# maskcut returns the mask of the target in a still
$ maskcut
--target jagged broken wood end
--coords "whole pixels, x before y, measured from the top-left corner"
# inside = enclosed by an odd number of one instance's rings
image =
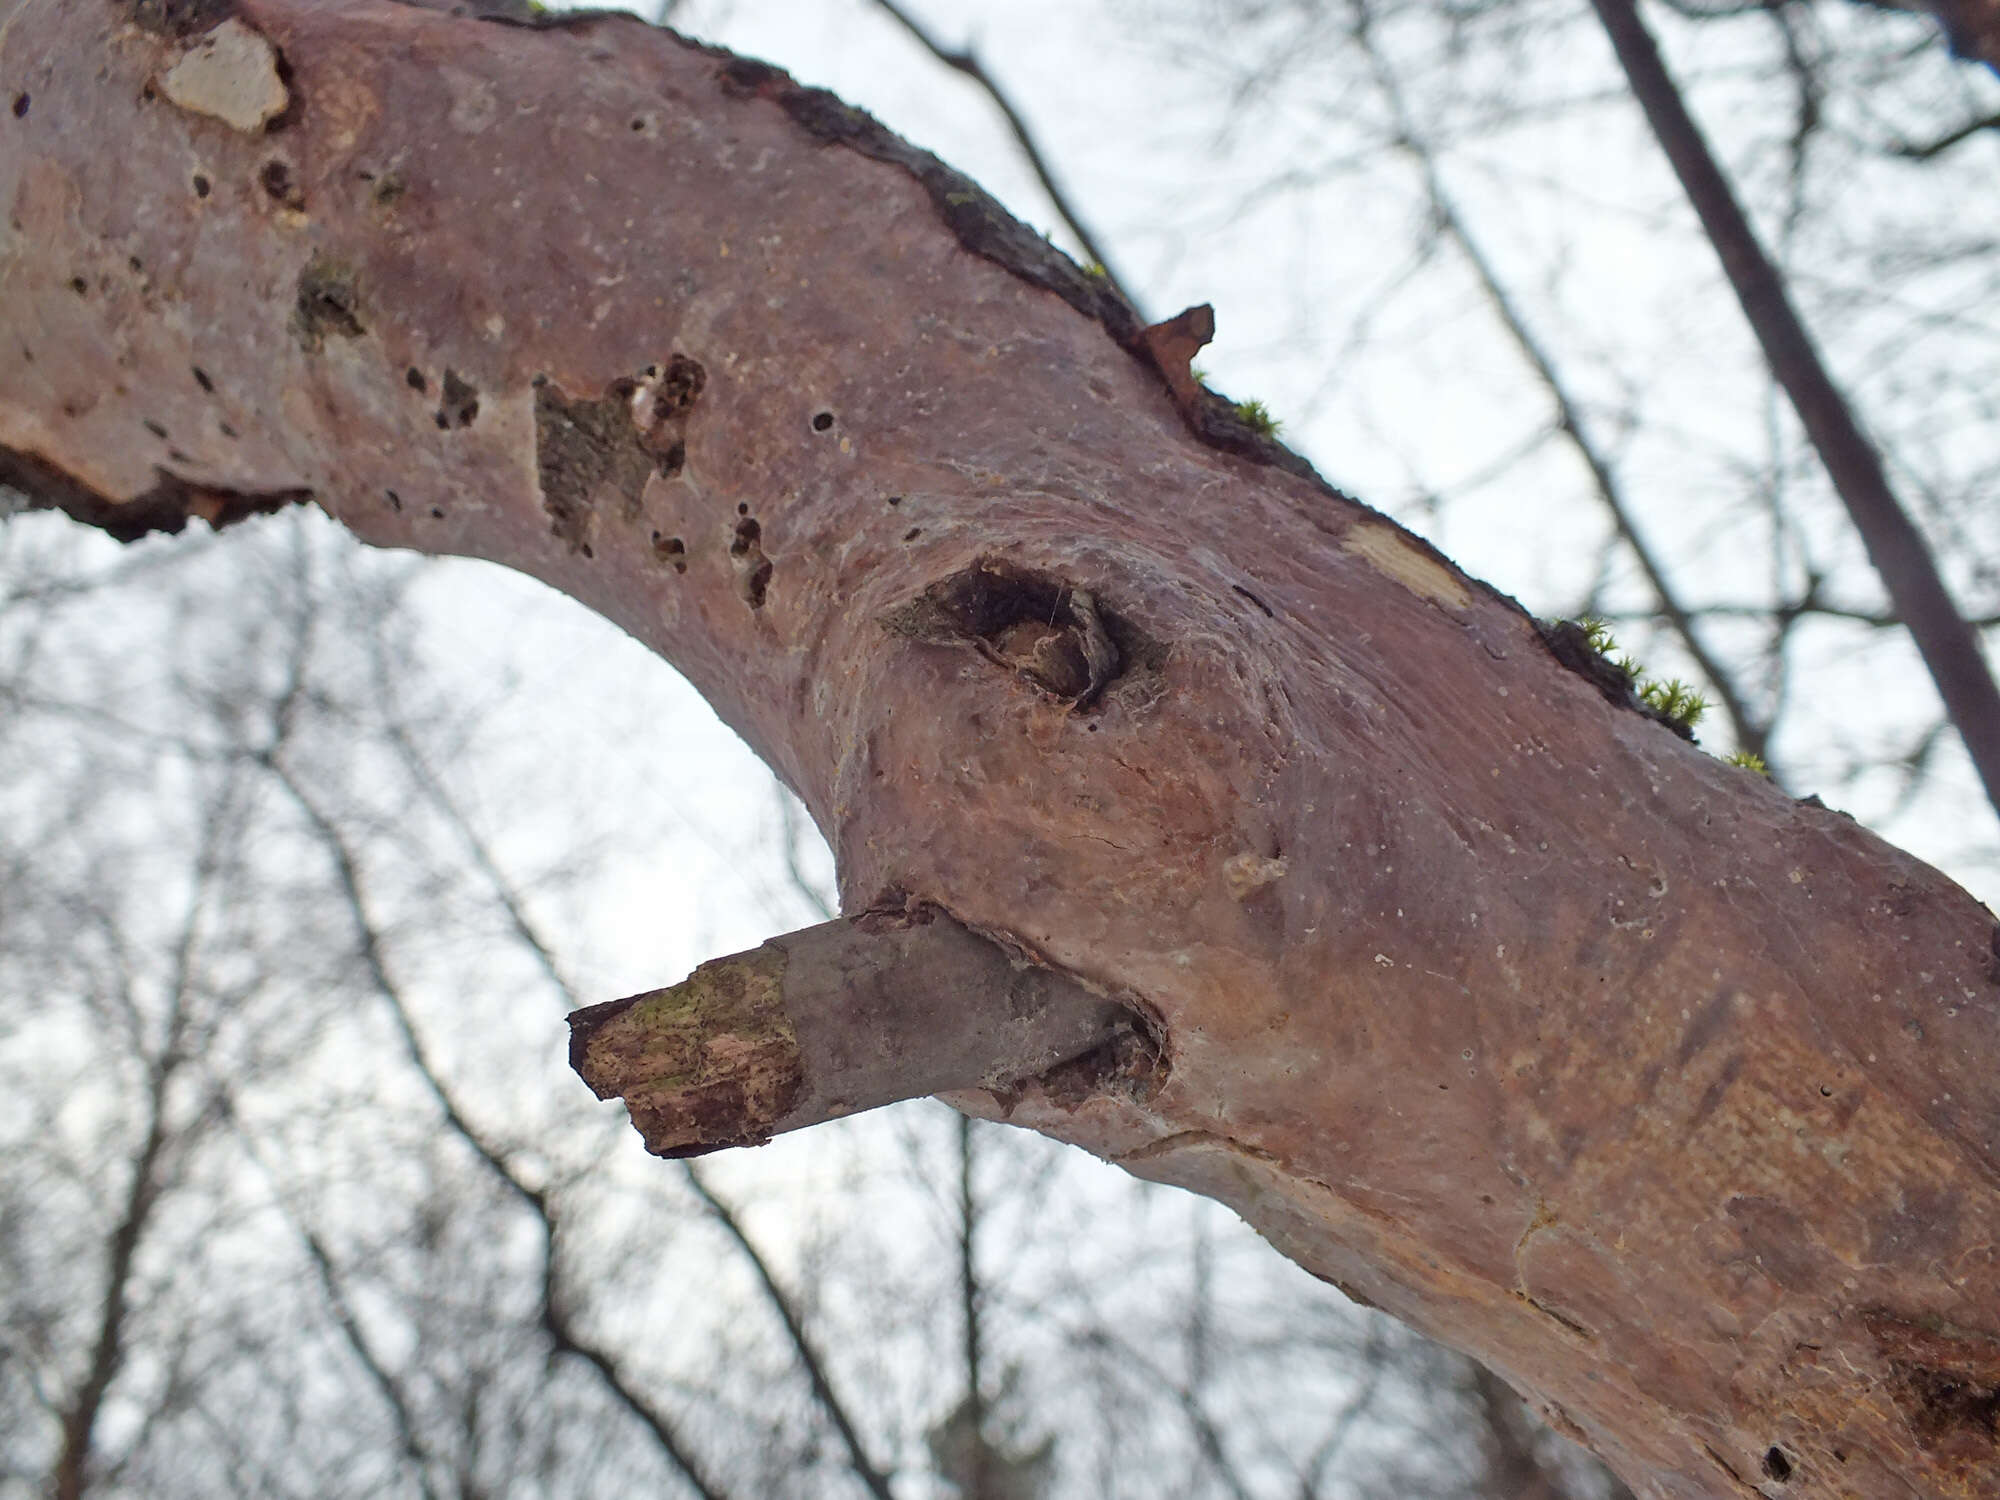
[[[909,1098],[972,1088],[998,1089],[1040,1075],[1135,1032],[1134,1019],[1124,1008],[1058,972],[1031,965],[933,908],[916,907],[833,921],[772,939],[757,949],[707,962],[678,984],[572,1013],[570,1064],[600,1098],[622,1098],[651,1153],[684,1158],[732,1146],[762,1144],[776,1134]]]

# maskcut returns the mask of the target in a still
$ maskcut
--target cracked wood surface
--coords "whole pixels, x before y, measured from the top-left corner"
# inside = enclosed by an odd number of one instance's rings
[[[576,596],[672,661],[802,797],[835,849],[850,910],[897,892],[1142,1012],[1163,1054],[953,1098],[1230,1203],[1304,1267],[1490,1363],[1645,1495],[1999,1494],[2000,974],[1991,915],[1949,881],[1850,822],[1709,758],[1564,669],[1520,610],[1171,379],[1128,310],[962,180],[829,98],[618,15],[509,26],[374,0],[0,0],[0,478],[119,536],[315,501],[369,543],[496,559]]]

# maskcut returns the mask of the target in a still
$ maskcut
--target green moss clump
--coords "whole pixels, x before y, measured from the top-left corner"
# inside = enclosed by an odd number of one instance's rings
[[[1282,423],[1272,415],[1266,404],[1259,400],[1250,399],[1236,403],[1235,410],[1238,416],[1255,431],[1267,437],[1274,437],[1281,431]]]
[[[1584,631],[1591,647],[1629,680],[1638,699],[1674,724],[1691,732],[1705,715],[1709,705],[1706,697],[1690,684],[1680,679],[1657,679],[1650,677],[1636,659],[1620,649],[1608,625],[1600,619],[1585,618],[1577,622]]]

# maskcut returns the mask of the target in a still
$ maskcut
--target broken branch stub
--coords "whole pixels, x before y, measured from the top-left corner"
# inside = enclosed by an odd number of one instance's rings
[[[682,1158],[732,1146],[760,1144],[780,1133],[901,1100],[966,1088],[996,1088],[1038,1075],[1112,1041],[1133,1022],[1128,1011],[1055,971],[1026,964],[934,909],[836,920],[771,939],[760,948],[705,963],[679,984],[572,1013],[571,1064],[600,1098],[622,1097],[650,1152]]]

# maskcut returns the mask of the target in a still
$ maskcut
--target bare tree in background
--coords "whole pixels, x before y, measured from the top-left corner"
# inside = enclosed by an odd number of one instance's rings
[[[661,1179],[622,1126],[546,1079],[550,1029],[575,997],[538,913],[592,891],[588,805],[550,807],[579,838],[523,879],[468,805],[508,793],[509,711],[415,653],[424,573],[290,520],[228,546],[115,553],[25,520],[0,535],[0,669],[7,863],[0,885],[0,1266],[0,1495],[16,1496],[669,1494],[808,1497],[879,1493],[989,1500],[1496,1495],[1479,1405],[1450,1357],[1283,1265],[1217,1206],[1107,1172],[1062,1148],[925,1105],[856,1122],[793,1162]],[[797,851],[770,855],[769,896],[811,911],[829,899]],[[81,631],[102,654],[46,653],[47,641]],[[453,1003],[468,985],[494,999],[471,1017]],[[1549,1494],[1605,1494],[1584,1478]]]

